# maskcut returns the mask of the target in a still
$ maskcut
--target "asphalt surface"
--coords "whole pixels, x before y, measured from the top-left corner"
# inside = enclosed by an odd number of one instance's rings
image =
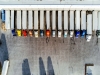
[[[68,36],[66,39],[60,38],[54,38],[50,37],[49,41],[47,43],[45,36],[44,38],[24,37],[13,37],[10,32],[11,31],[1,32],[1,39],[2,43],[0,46],[0,60],[3,65],[4,60],[5,60],[9,59],[10,63],[10,66],[8,71],[8,75],[84,75],[85,73],[85,64],[94,64],[94,67],[92,71],[93,75],[99,75],[100,69],[100,42],[99,40],[97,44],[97,40],[95,36],[92,38],[91,42],[87,43],[85,39],[86,38],[79,38],[74,40],[76,41],[71,40]]]

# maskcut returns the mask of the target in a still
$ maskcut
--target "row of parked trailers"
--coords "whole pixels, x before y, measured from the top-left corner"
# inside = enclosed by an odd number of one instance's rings
[[[38,24],[39,15],[38,10],[27,10],[29,11],[25,10],[17,10],[16,13],[17,11],[16,15],[17,13],[16,20],[17,24],[15,27],[15,14],[14,10],[2,10],[2,22],[6,23],[5,24],[6,29],[11,29],[14,36],[15,35],[17,34],[19,36],[24,35],[22,36],[27,36],[28,32],[32,36],[34,32],[34,36],[37,37],[39,36],[39,32],[40,32],[40,35],[42,37],[46,34],[47,37],[51,37],[49,36],[52,35],[52,37],[56,37],[56,33],[58,37],[61,37],[62,35],[62,33],[65,38],[66,38],[69,33],[70,37],[74,37],[74,34],[76,38],[80,37],[78,36],[85,37],[86,34],[86,40],[89,41],[90,41],[93,33],[92,33],[93,31],[96,32],[97,37],[100,38],[100,12],[95,10],[96,11],[89,11],[81,10],[83,11],[77,10],[73,10],[67,11],[69,10],[64,10],[64,17],[62,18],[62,10],[58,10],[57,12],[54,10],[51,11],[52,13],[52,23],[50,26],[50,12],[49,10],[46,10],[46,27],[44,24],[44,10],[40,10],[40,31],[39,30],[38,27],[39,29],[39,22]],[[64,27],[63,25],[62,27],[62,22],[63,22],[62,20],[64,20]],[[56,20],[58,20],[58,25],[56,25]],[[55,18],[58,16],[58,19]],[[52,28],[51,30],[51,26],[52,24]]]

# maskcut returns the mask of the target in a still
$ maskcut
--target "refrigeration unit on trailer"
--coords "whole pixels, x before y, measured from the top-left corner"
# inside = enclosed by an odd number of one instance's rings
[[[35,10],[34,13],[34,33],[35,37],[36,37],[40,36],[38,34],[38,10]]]
[[[80,10],[76,10],[75,15],[76,13],[75,18],[76,16],[75,20],[76,22],[75,29],[75,36],[77,39],[80,35]]]
[[[1,19],[4,24],[5,22],[5,10],[2,9],[1,12]]]
[[[40,36],[43,37],[44,35],[44,11],[42,10],[40,10]]]
[[[25,38],[27,35],[27,11],[26,10],[22,10],[22,34]]]
[[[87,17],[87,32],[86,39],[88,43],[91,39],[92,37],[92,14],[88,14]]]
[[[32,10],[28,10],[28,32],[29,36],[31,36],[32,38],[33,34],[33,15]]]
[[[72,10],[70,10],[70,37],[74,37],[74,11]]]
[[[100,37],[100,10],[98,13],[98,21],[96,34],[99,39]]]
[[[11,10],[11,25],[12,35],[15,36],[16,36],[16,30],[14,24],[14,16],[15,18],[14,14],[14,10]]]
[[[66,10],[64,10],[64,38],[66,38],[68,34],[68,11]]]
[[[21,10],[17,10],[17,36],[21,36],[22,32],[21,34]]]
[[[60,10],[58,10],[58,37],[61,37],[62,35],[62,11]]]
[[[55,37],[56,35],[56,11],[54,9],[52,12],[52,37]]]
[[[93,32],[94,34],[92,35],[96,35],[97,28],[98,20],[98,12],[99,11],[95,10],[93,12]]]
[[[7,75],[8,70],[9,66],[9,60],[5,60],[7,61],[4,61],[2,71],[1,75]]]
[[[47,26],[46,31],[46,37],[50,37],[50,11],[47,10],[46,13],[46,26],[47,24],[46,28]]]
[[[10,10],[5,10],[5,27],[6,29],[10,29]]]
[[[81,12],[81,37],[84,38],[86,34],[86,12],[87,11],[83,10]]]

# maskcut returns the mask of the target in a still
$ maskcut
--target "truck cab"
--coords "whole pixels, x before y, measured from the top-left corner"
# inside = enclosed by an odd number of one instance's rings
[[[43,37],[44,35],[44,30],[40,30],[40,36]]]
[[[81,30],[81,34],[80,32],[82,38],[84,38],[86,34],[86,30]]]
[[[34,30],[34,35],[37,39],[38,35],[38,30]]]
[[[50,30],[46,30],[46,37],[50,37]]]
[[[96,35],[99,39],[100,37],[100,30],[97,30],[96,33]]]
[[[64,37],[65,39],[68,35],[68,31],[64,31]]]
[[[80,35],[80,30],[76,30],[75,32],[75,36],[77,39]]]
[[[74,31],[72,30],[70,30],[70,37],[74,37]]]
[[[61,37],[62,33],[62,31],[60,29],[58,32],[58,37]]]
[[[56,37],[56,31],[54,30],[52,30],[52,37]]]

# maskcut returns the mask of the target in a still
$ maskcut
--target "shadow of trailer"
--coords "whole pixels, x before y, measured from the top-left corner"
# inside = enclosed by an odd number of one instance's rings
[[[92,72],[91,68],[95,65],[93,64],[89,63],[91,64],[85,64],[85,75],[93,75]]]

